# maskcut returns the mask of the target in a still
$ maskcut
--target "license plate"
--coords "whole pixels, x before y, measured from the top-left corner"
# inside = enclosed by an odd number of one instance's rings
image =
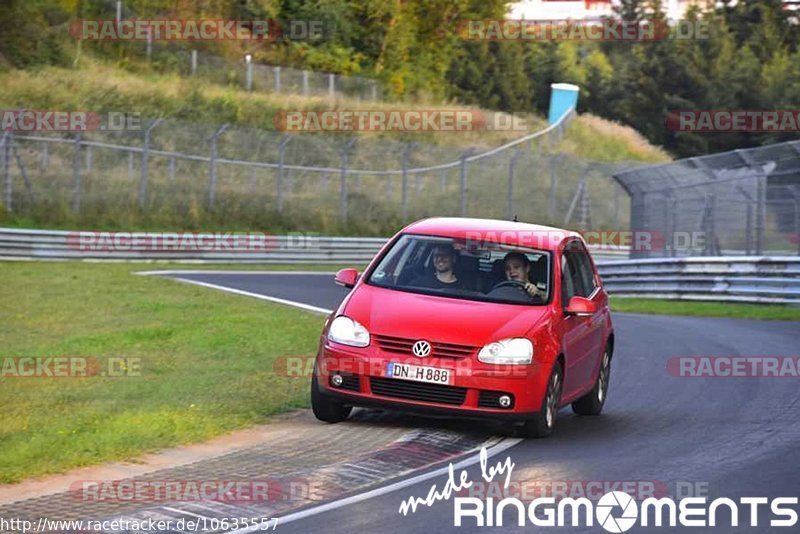
[[[392,362],[387,365],[386,376],[391,378],[422,382],[447,385],[452,383],[452,370],[423,366],[419,366]]]

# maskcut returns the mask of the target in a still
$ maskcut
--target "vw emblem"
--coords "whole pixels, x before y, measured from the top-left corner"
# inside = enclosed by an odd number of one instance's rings
[[[421,340],[414,343],[412,347],[412,351],[415,356],[420,357],[426,357],[430,354],[431,350],[431,345],[427,341]]]

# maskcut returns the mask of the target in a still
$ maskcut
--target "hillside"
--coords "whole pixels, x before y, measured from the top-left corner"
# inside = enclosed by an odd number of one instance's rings
[[[24,136],[17,136],[36,201],[26,196],[22,187],[15,188],[15,210],[0,214],[1,225],[20,226],[162,229],[166,228],[219,229],[259,228],[271,231],[303,230],[330,233],[384,234],[401,224],[399,175],[349,176],[350,211],[360,215],[343,224],[338,219],[338,182],[328,173],[287,172],[286,210],[275,210],[275,171],[220,166],[221,204],[210,211],[205,206],[208,163],[172,162],[151,155],[150,203],[144,212],[136,207],[140,159],[124,151],[96,150],[82,176],[84,200],[77,214],[72,206],[73,154],[69,145],[61,145],[47,153],[48,169],[42,169],[42,144],[24,141]],[[220,157],[275,163],[281,133],[274,131],[274,115],[283,110],[477,110],[466,106],[375,102],[257,92],[166,74],[134,74],[99,61],[85,62],[79,70],[57,67],[0,72],[0,109],[112,111],[136,112],[146,119],[166,118],[152,134],[151,148],[186,154],[208,155],[208,138],[222,122],[232,125],[220,140]],[[551,172],[556,174],[559,184],[557,214],[543,215],[545,210],[523,201],[519,215],[554,224],[561,223],[585,168],[596,162],[593,181],[606,182],[614,167],[669,160],[668,154],[650,145],[632,129],[586,114],[573,120],[562,139],[521,145],[523,159],[518,171],[519,197],[545,198]],[[464,151],[484,152],[547,126],[542,117],[526,116],[527,131],[392,133],[358,133],[349,160],[350,168],[380,171],[400,169],[403,149],[414,142],[410,167],[426,167],[456,161]],[[498,193],[498,183],[505,186],[511,150],[470,165],[468,184],[469,211],[487,216],[506,215],[505,193]],[[413,175],[407,217],[414,218],[433,213],[457,213],[459,168]],[[299,133],[287,147],[286,164],[338,168],[345,134]],[[83,136],[87,140],[141,147],[141,132],[130,132],[121,137],[96,131]],[[603,199],[607,186],[595,188],[609,224],[614,210]],[[526,180],[522,174],[538,168],[542,170]]]

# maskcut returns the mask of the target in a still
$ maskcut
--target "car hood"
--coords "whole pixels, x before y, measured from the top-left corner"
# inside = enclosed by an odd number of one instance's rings
[[[399,291],[361,284],[352,292],[341,313],[359,322],[372,334],[428,340],[437,342],[480,346],[503,338],[523,336],[542,321],[548,310],[547,306],[530,306],[474,301]]]

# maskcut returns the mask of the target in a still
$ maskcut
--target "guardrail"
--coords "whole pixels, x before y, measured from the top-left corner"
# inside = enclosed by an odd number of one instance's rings
[[[788,304],[800,304],[800,258],[795,256],[751,257],[698,257],[628,260],[619,258],[628,254],[627,250],[591,247],[606,288],[611,295],[622,296],[688,300],[702,300]],[[362,265],[370,261],[385,242],[387,238],[318,236],[306,234],[293,234],[278,236],[259,234],[256,249],[159,251],[155,250],[128,250],[109,241],[110,248],[97,241],[93,242],[81,241],[81,235],[102,239],[102,234],[81,232],[0,228],[0,260],[32,261],[38,260],[127,261],[154,262],[267,264],[347,264]],[[226,234],[174,234],[141,232],[120,234],[133,243],[142,243],[156,235],[161,240],[170,235],[179,241],[184,235],[194,240],[211,239]]]
[[[787,304],[800,304],[800,259],[796,256],[743,257],[730,256],[726,257],[700,257],[607,261],[598,264],[605,287],[610,294],[621,296],[707,301],[720,301]]]
[[[236,250],[202,250],[200,243],[226,234],[218,233],[86,232],[0,228],[0,260],[75,260],[98,261],[143,261],[219,263],[290,264],[318,263],[325,264],[368,263],[388,239],[383,237],[336,237],[307,234],[272,235],[253,233],[257,239],[252,247],[246,243]],[[126,245],[113,242],[118,238],[145,248],[142,244],[155,236],[163,243],[165,236],[173,236],[173,247],[184,249],[170,251],[146,250],[125,250]],[[622,247],[607,247],[593,251],[597,258],[615,258],[626,257],[629,252]],[[179,248],[177,242],[184,236],[195,242],[195,247],[191,242]]]

